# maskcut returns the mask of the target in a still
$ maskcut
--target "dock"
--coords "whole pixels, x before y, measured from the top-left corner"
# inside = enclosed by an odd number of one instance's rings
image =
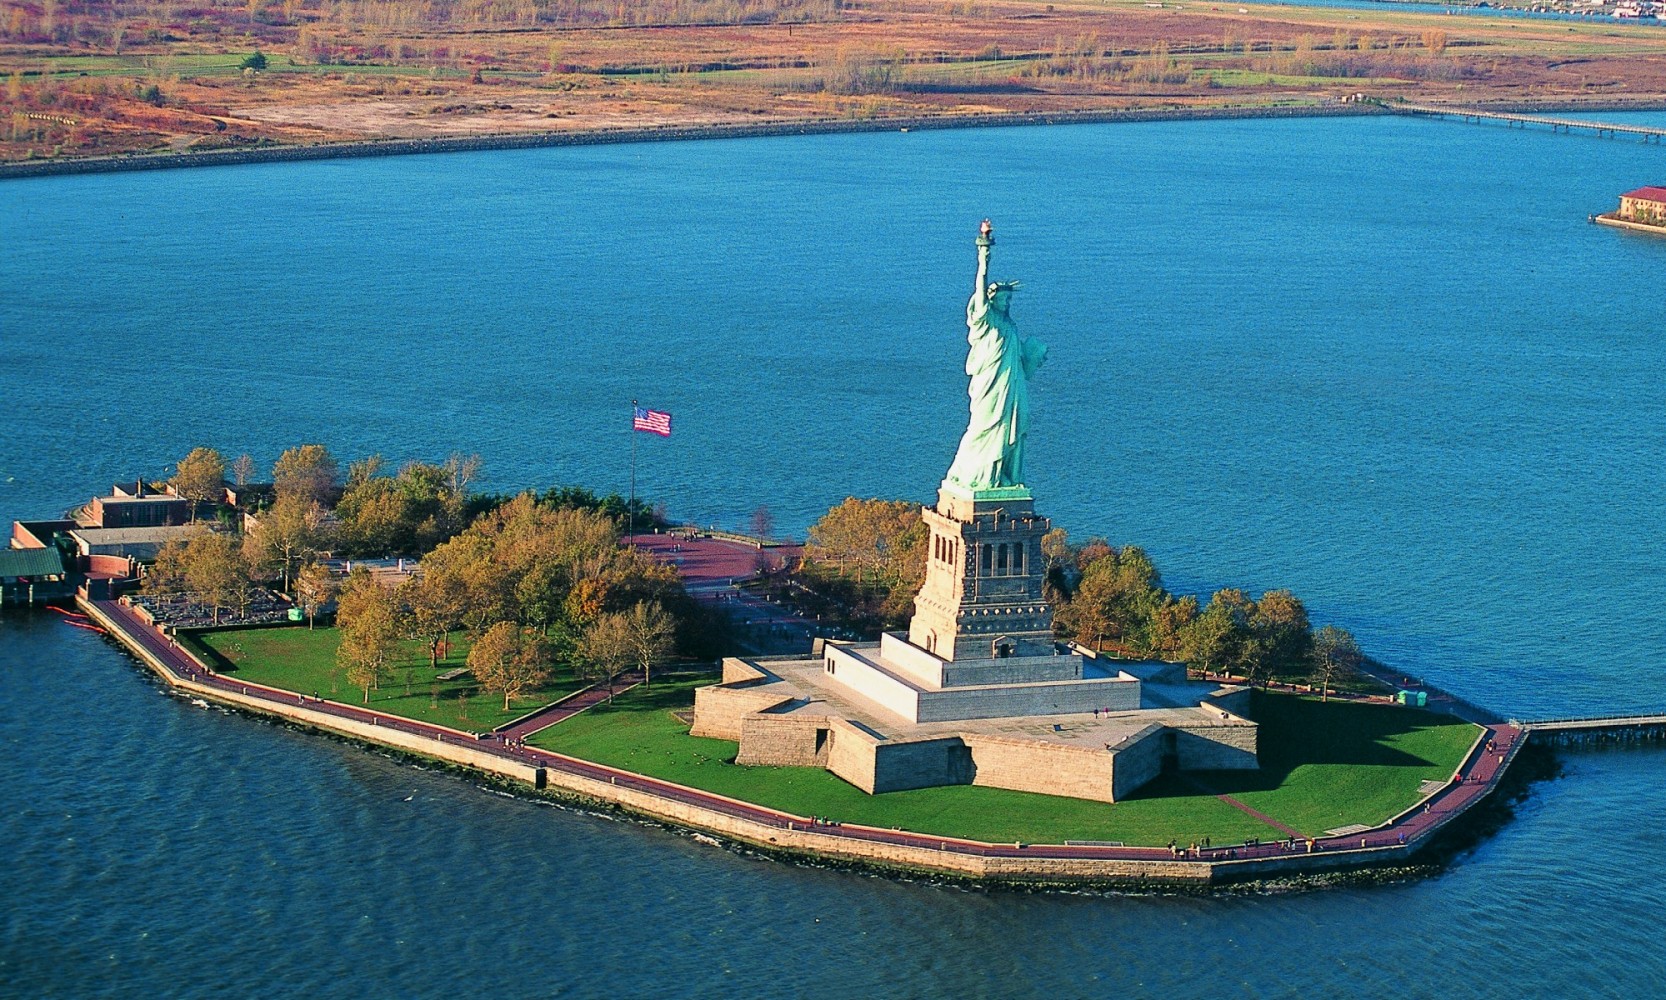
[[[1652,742],[1666,739],[1666,713],[1648,713],[1555,718],[1532,721],[1511,720],[1532,741],[1563,744]]]
[[[1666,135],[1666,128],[1642,125],[1609,123],[1582,119],[1499,111],[1489,111],[1472,108],[1389,101],[1382,101],[1381,106],[1387,110],[1399,114],[1457,119],[1474,122],[1497,121],[1505,123],[1507,127],[1548,126],[1552,131],[1567,132],[1581,131],[1611,138],[1620,135],[1638,136],[1643,142],[1659,144]]]

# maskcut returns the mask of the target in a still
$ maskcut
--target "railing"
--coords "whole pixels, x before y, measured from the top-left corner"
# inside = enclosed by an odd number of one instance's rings
[[[1609,123],[1520,113],[1487,111],[1477,109],[1398,102],[1381,102],[1381,106],[1393,112],[1404,114],[1458,117],[1475,120],[1492,120],[1513,123],[1549,125],[1554,131],[1591,130],[1599,135],[1623,133],[1642,136],[1644,140],[1658,142],[1666,133],[1666,128],[1640,125]]]

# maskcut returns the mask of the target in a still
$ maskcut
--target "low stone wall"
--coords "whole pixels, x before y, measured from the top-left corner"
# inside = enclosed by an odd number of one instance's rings
[[[1175,732],[1179,767],[1184,770],[1255,770],[1259,768],[1258,751],[1258,727],[1247,722],[1243,725],[1201,725],[1193,727],[1170,723],[1167,727]]]
[[[824,668],[835,674],[842,685],[904,719],[915,720],[920,710],[922,692],[863,659],[861,655],[847,648],[829,644],[824,651]]]
[[[336,716],[301,703],[290,704],[254,693],[245,695],[233,690],[202,684],[180,676],[153,657],[144,647],[131,639],[123,628],[83,601],[81,606],[113,636],[177,690],[256,713],[280,718],[370,743],[384,745],[520,781],[536,787],[544,787],[542,767],[508,759],[480,750],[471,734],[455,731],[441,739]],[[287,692],[250,683],[246,687],[252,692],[294,697]],[[182,651],[196,661],[196,657],[182,647]]]
[[[738,658],[726,658],[723,662],[723,675],[719,684],[695,689],[694,721],[690,735],[736,741],[742,740],[743,721],[751,714],[769,709],[788,701],[791,697],[783,688],[766,686],[758,687],[732,686],[773,679],[770,675]]]
[[[1115,801],[1116,772],[1124,755],[1099,748],[1073,747],[990,735],[966,734],[963,739],[971,754],[974,770],[972,784],[976,785],[1109,802]]]
[[[1106,680],[1050,683],[1032,686],[951,689],[920,693],[917,721],[924,722],[1084,713],[1097,708],[1107,708],[1113,711],[1130,711],[1140,708],[1140,681],[1130,677],[1125,680]]]
[[[827,766],[832,738],[829,719],[823,717],[791,715],[785,716],[762,714],[743,719],[739,753],[735,763],[744,765],[791,766]]]

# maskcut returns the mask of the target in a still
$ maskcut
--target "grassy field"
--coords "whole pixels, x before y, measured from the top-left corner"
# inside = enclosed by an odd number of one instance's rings
[[[1413,803],[1424,777],[1449,777],[1473,739],[1476,728],[1428,713],[1384,707],[1329,704],[1279,695],[1259,697],[1264,769],[1255,775],[1218,772],[1155,782],[1138,796],[1114,805],[982,787],[958,786],[869,795],[817,768],[735,766],[736,743],[692,737],[673,712],[690,706],[693,688],[713,680],[704,676],[657,683],[651,693],[637,689],[533,737],[532,743],[552,750],[803,815],[996,842],[1118,841],[1149,846],[1210,838],[1217,845],[1283,837],[1283,833],[1217,798],[1224,792],[1304,833],[1316,834],[1347,823],[1374,823]]]
[[[727,23],[734,5],[647,2],[617,7],[584,0],[554,6],[486,5],[465,23],[420,6],[389,17],[392,8],[300,0],[282,5],[230,5],[191,9],[133,5],[106,12],[17,3],[0,30],[1,118],[0,161],[150,151],[182,152],[267,144],[766,121],[1228,106],[1239,108],[1321,103],[1356,92],[1467,104],[1503,101],[1563,105],[1658,102],[1666,95],[1666,36],[1653,25],[1597,18],[1576,22],[1448,16],[1426,11],[1258,5],[1147,4],[1144,0],[999,0],[971,5],[874,0],[853,7],[778,0],[777,23]],[[258,47],[267,60],[265,70],[245,72],[241,61]]]
[[[503,695],[483,692],[469,675],[443,682],[436,676],[465,665],[469,646],[466,636],[454,634],[449,656],[431,668],[426,644],[418,641],[401,641],[392,677],[370,693],[370,708],[395,715],[472,732],[487,731],[584,686],[564,668],[547,684],[503,710]],[[241,629],[195,635],[198,652],[218,660],[217,668],[236,678],[355,705],[363,703],[363,691],[348,683],[334,660],[340,637],[334,628]]]

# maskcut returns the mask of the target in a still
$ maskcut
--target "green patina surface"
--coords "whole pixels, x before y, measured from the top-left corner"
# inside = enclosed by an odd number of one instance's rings
[[[485,732],[584,686],[566,667],[560,667],[550,682],[517,700],[505,712],[502,694],[483,692],[473,678],[467,675],[442,681],[439,676],[465,666],[469,645],[466,635],[454,633],[449,655],[431,668],[426,642],[403,640],[394,659],[395,669],[381,687],[370,692],[369,707],[393,715],[470,732]],[[335,659],[340,634],[333,628],[295,628],[231,630],[192,636],[199,652],[219,660],[220,667],[231,677],[354,705],[363,704],[363,691],[347,682]]]
[[[1151,846],[1209,838],[1217,845],[1282,838],[1284,833],[1218,798],[1222,792],[1307,835],[1351,823],[1375,823],[1416,802],[1423,779],[1449,777],[1472,742],[1477,728],[1432,713],[1267,695],[1258,697],[1264,769],[1258,773],[1214,772],[1159,780],[1126,801],[1110,804],[973,786],[950,786],[870,796],[820,768],[744,767],[731,763],[738,749],[734,742],[692,737],[675,712],[691,707],[693,688],[713,681],[704,676],[657,683],[651,691],[637,689],[533,737],[530,742],[555,751],[798,814],[829,817],[839,821],[996,842],[1056,843],[1068,840],[1099,840]]]

